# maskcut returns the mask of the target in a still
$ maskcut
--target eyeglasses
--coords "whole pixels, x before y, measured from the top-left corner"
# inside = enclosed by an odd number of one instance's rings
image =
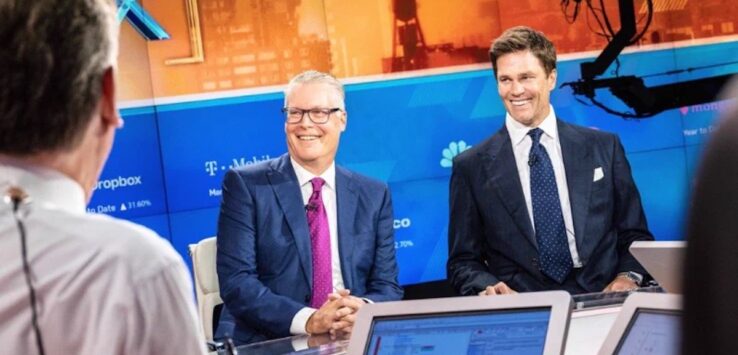
[[[286,122],[291,124],[298,123],[302,122],[303,117],[306,113],[311,121],[316,124],[325,124],[329,119],[331,114],[343,110],[339,108],[321,108],[303,109],[290,107],[286,107],[281,109],[285,117]]]

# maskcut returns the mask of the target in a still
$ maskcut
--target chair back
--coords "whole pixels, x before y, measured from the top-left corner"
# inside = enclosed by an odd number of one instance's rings
[[[223,303],[219,293],[219,286],[218,277],[216,269],[216,237],[210,237],[200,241],[196,244],[189,244],[189,252],[192,260],[198,311],[202,325],[203,332],[207,340],[213,340],[213,323],[214,311],[216,306]]]

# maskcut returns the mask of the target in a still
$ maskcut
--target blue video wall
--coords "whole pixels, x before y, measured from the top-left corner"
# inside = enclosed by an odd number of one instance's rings
[[[388,183],[393,197],[395,216],[394,226],[401,284],[411,284],[444,279],[447,254],[448,185],[452,157],[487,138],[503,125],[505,112],[498,96],[491,69],[469,71],[368,82],[347,85],[348,126],[342,137],[337,158],[338,164]],[[187,245],[215,235],[223,176],[227,169],[277,157],[286,152],[281,92],[123,109],[125,127],[118,132],[112,153],[88,209],[92,212],[108,214],[148,226],[170,241],[188,263]],[[570,122],[618,134],[626,149],[652,232],[659,240],[678,240],[683,238],[682,228],[693,172],[698,164],[700,151],[723,103],[713,103],[671,110],[645,120],[625,120],[578,101],[567,87],[553,91],[552,102],[559,117]],[[627,54],[620,57],[620,72],[640,76],[720,62],[738,52],[738,41],[716,44]],[[648,86],[722,74],[738,72],[738,64],[678,75],[650,77],[645,81]],[[563,60],[558,65],[559,84],[578,79],[581,60]],[[616,99],[598,91],[606,104],[623,110],[627,109]]]

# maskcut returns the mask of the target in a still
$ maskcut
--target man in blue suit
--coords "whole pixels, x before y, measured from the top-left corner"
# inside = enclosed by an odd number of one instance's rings
[[[556,85],[556,54],[553,44],[541,33],[525,26],[506,30],[493,44],[490,53],[499,93],[507,112],[505,124],[496,134],[455,158],[450,185],[450,211],[448,277],[454,288],[462,295],[488,295],[559,289],[575,293],[624,290],[637,287],[647,274],[627,249],[635,240],[654,240],[648,230],[639,195],[620,141],[615,135],[566,123],[556,117],[550,102],[550,93]]]
[[[237,344],[250,343],[297,334],[350,333],[357,310],[365,303],[402,299],[403,292],[397,281],[398,273],[394,245],[392,204],[386,184],[352,172],[336,165],[334,161],[341,133],[345,130],[347,121],[342,84],[331,75],[309,70],[293,78],[285,89],[285,129],[288,153],[276,159],[232,170],[226,174],[223,184],[223,197],[218,225],[217,244],[217,269],[220,285],[220,294],[225,304],[215,338],[231,335]]]

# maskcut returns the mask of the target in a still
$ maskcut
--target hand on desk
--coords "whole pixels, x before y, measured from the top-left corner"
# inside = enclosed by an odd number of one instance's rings
[[[332,324],[337,321],[336,314],[339,308],[341,307],[340,300],[329,298],[324,304],[309,317],[306,326],[306,330],[308,334],[323,334],[332,329]]]
[[[501,281],[496,284],[488,286],[486,289],[479,292],[479,296],[492,295],[515,294],[518,293],[503,282]]]
[[[309,334],[323,334],[329,332],[334,338],[343,334],[350,334],[354,323],[356,319],[356,312],[362,307],[365,302],[361,299],[350,295],[350,290],[341,290],[330,294],[327,301],[308,319],[306,329]]]
[[[356,319],[356,314],[361,307],[366,303],[364,300],[350,295],[350,290],[341,290],[328,296],[330,300],[336,299],[342,306],[337,310],[336,315],[337,321],[333,323],[330,333],[335,336],[349,335],[351,332]]]
[[[627,291],[632,290],[638,288],[638,286],[635,282],[628,278],[623,276],[617,276],[602,292],[610,292]]]

